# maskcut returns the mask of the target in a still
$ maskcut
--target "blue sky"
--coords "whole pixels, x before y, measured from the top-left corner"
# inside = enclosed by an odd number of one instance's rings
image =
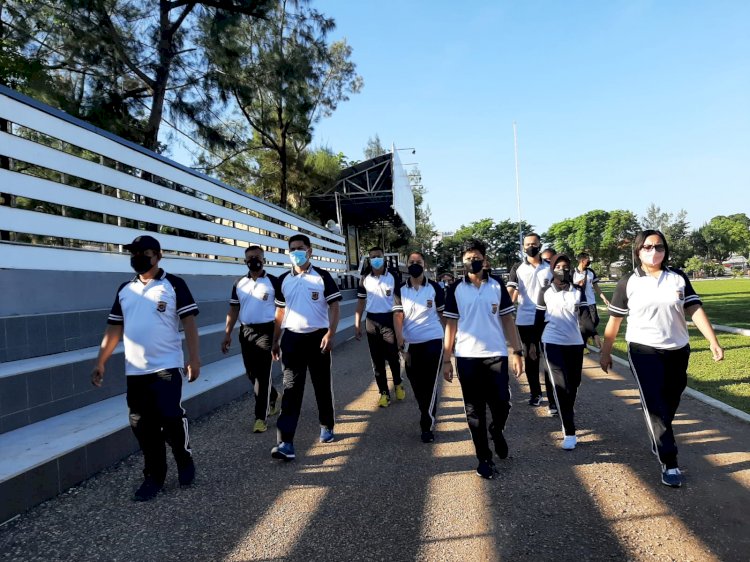
[[[518,123],[522,217],[541,232],[554,222],[594,209],[629,209],[641,217],[651,202],[672,213],[684,207],[694,228],[716,215],[750,211],[750,1],[537,1],[493,2],[321,0],[313,4],[338,22],[334,38],[345,37],[354,49],[353,58],[365,82],[364,90],[316,126],[313,146],[325,145],[358,160],[369,137],[378,134],[386,146],[416,147],[416,156],[401,153],[405,163],[416,161],[420,167],[434,223],[441,232],[488,216],[498,220],[516,217],[512,122]]]

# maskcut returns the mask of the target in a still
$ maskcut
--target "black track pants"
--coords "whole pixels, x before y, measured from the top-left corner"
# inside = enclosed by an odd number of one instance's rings
[[[574,417],[574,407],[578,389],[581,383],[581,379],[584,345],[562,345],[547,343],[544,347],[544,356],[560,418],[562,423],[564,435],[575,435],[576,431]]]
[[[540,381],[539,376],[540,355],[539,351],[541,346],[538,332],[533,325],[523,326],[517,326],[524,349],[524,360],[525,370],[531,396],[542,396]],[[533,359],[529,357],[529,349],[532,344],[536,346],[537,351],[536,358]]]
[[[267,419],[270,404],[276,402],[278,394],[272,383],[272,345],[274,326],[274,322],[242,325],[239,336],[243,360],[247,375],[252,385],[255,398],[255,418],[262,420]]]
[[[421,413],[420,420],[421,431],[431,431],[434,427],[436,415],[438,397],[439,377],[442,368],[443,344],[441,338],[425,342],[409,345],[407,359],[405,368]]]
[[[395,386],[402,383],[398,348],[396,342],[392,313],[368,313],[366,319],[366,330],[371,359],[377,385],[381,393],[388,393],[388,384],[386,370],[386,362],[390,368]]]

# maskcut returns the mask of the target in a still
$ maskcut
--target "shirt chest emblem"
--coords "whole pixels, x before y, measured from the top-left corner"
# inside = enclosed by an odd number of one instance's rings
[[[497,303],[493,303],[491,307],[492,313],[493,315],[497,314],[498,310],[498,305]]]
[[[433,300],[429,299],[426,302],[426,307],[428,308],[432,308],[433,306]]]
[[[391,296],[392,292],[393,291],[389,288],[388,287],[385,291],[385,295],[389,297]]]
[[[311,294],[311,299],[314,301],[318,301],[320,296],[320,295],[319,291],[312,291]]]
[[[158,301],[157,306],[157,311],[162,313],[166,311],[167,305],[168,304],[164,301]]]
[[[262,300],[265,301],[267,301],[269,297],[268,293],[264,293],[262,296]]]

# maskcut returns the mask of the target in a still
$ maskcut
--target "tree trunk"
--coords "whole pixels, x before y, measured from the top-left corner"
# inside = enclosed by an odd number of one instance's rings
[[[166,0],[160,0],[160,18],[159,41],[157,46],[159,63],[155,73],[151,108],[143,140],[143,146],[150,150],[156,150],[158,146],[158,137],[163,111],[169,77],[174,56],[172,23],[169,16],[170,7]]]
[[[280,179],[280,200],[279,204],[282,208],[287,209],[288,203],[288,157],[286,149],[286,136],[282,136],[279,153],[280,167],[281,176]]]

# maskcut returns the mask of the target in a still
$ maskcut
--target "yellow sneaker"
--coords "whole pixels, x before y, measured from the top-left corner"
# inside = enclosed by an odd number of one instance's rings
[[[268,415],[269,417],[274,416],[280,413],[281,405],[281,397],[279,397],[276,402],[272,404],[269,410],[269,414]]]
[[[404,400],[406,396],[406,393],[403,384],[400,384],[395,386],[395,395],[397,400]]]
[[[378,403],[378,406],[382,408],[388,407],[390,403],[390,399],[389,395],[385,393],[381,393],[380,396]]]
[[[267,429],[267,424],[265,420],[257,419],[254,424],[253,431],[255,433],[261,433],[266,431]]]

